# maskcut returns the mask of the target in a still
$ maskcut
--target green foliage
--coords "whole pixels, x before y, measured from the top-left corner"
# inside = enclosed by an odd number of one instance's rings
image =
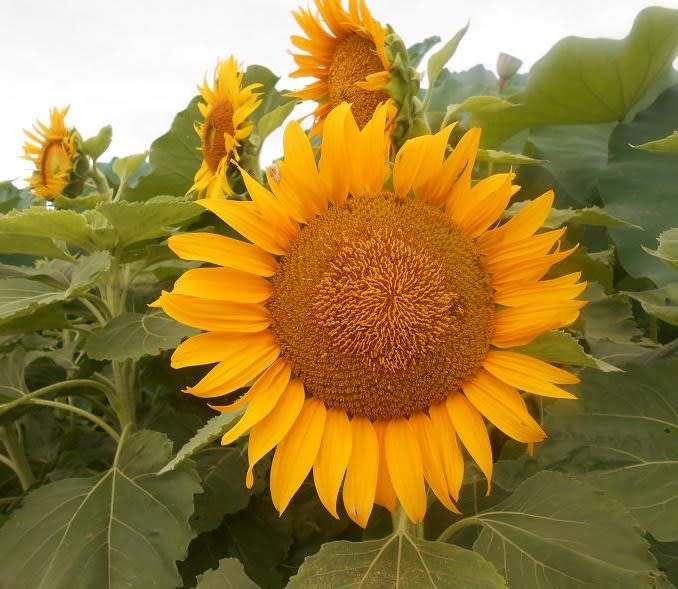
[[[198,583],[195,589],[258,589],[258,586],[245,574],[243,566],[236,558],[224,558],[219,561],[219,565],[217,569],[208,571],[198,577]]]

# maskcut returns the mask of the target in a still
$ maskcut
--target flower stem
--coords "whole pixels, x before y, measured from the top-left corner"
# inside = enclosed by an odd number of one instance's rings
[[[0,427],[0,438],[6,449],[13,467],[8,464],[14,470],[18,477],[23,491],[27,490],[35,483],[35,478],[29,463],[25,455],[23,447],[20,442],[13,427],[3,427]]]
[[[405,534],[414,537],[418,537],[417,524],[412,523],[403,508],[401,504],[398,504],[396,511],[392,513],[393,533],[396,534]]]

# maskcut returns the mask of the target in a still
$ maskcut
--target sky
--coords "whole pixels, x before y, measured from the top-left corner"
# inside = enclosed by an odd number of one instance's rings
[[[30,174],[30,163],[20,159],[24,137],[22,129],[30,128],[36,118],[47,122],[50,107],[72,105],[66,124],[77,127],[84,138],[96,133],[102,125],[113,125],[113,142],[103,159],[141,152],[168,129],[175,114],[196,94],[196,84],[207,74],[211,75],[217,60],[233,54],[241,63],[265,65],[281,77],[278,88],[299,88],[306,80],[286,77],[294,69],[289,36],[300,33],[290,11],[312,2],[292,0],[118,0],[109,3],[98,0],[31,0],[0,0],[0,20],[3,25],[0,41],[0,180],[21,179]],[[374,18],[391,25],[408,45],[435,34],[446,40],[469,21],[471,26],[449,66],[453,70],[464,70],[480,62],[494,71],[498,52],[507,52],[523,60],[523,73],[559,39],[568,35],[620,38],[627,34],[637,13],[646,6],[657,5],[678,9],[678,0],[651,2],[644,0],[443,0],[366,0]],[[280,138],[275,135],[265,147],[262,164],[279,156]]]

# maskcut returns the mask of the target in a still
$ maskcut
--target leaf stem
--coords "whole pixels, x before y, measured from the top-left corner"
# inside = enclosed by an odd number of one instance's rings
[[[110,199],[112,196],[112,191],[105,176],[98,168],[95,160],[93,160],[89,175],[94,180],[97,190],[108,198]]]
[[[455,536],[459,531],[466,527],[477,525],[482,525],[482,520],[478,518],[474,517],[468,517],[460,520],[451,525],[442,532],[436,540],[440,542],[445,542],[449,540]]]
[[[118,443],[120,439],[120,435],[108,424],[100,418],[92,413],[79,407],[67,404],[62,402],[39,399],[34,399],[30,401],[30,403],[36,405],[44,406],[71,412],[84,418],[89,420],[100,427],[105,431]]]
[[[77,298],[92,314],[102,327],[106,324],[106,320],[94,303],[84,296]]]
[[[6,449],[10,460],[14,467],[13,469],[17,475],[23,491],[28,490],[35,482],[35,478],[22,446],[17,437],[16,432],[13,427],[0,427],[0,438]]]

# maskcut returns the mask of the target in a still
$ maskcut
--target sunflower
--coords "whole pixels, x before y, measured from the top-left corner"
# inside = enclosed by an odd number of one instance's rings
[[[238,160],[241,142],[251,135],[254,125],[248,122],[248,118],[261,103],[260,95],[254,90],[262,85],[257,83],[243,87],[243,74],[234,58],[230,57],[218,64],[215,70],[212,88],[205,77],[203,85],[198,87],[204,101],[197,104],[205,122],[195,126],[200,139],[203,161],[195,176],[193,186],[189,189],[209,198],[219,198],[234,194],[228,179],[229,168],[232,159]]]
[[[383,105],[361,131],[346,103],[327,115],[318,166],[307,136],[297,122],[286,126],[283,159],[269,179],[270,190],[242,172],[252,202],[198,201],[252,242],[248,243],[209,233],[190,233],[172,237],[168,245],[182,259],[210,262],[217,267],[190,269],[154,303],[176,320],[206,331],[182,342],[171,357],[174,368],[217,363],[189,392],[205,399],[225,395],[254,381],[248,392],[233,404],[214,408],[224,412],[247,406],[242,418],[221,438],[228,445],[249,431],[247,486],[253,485],[253,466],[275,447],[269,482],[273,501],[281,514],[311,470],[320,500],[336,518],[339,489],[348,515],[364,527],[375,503],[394,510],[398,500],[413,523],[424,519],[427,501],[426,482],[440,502],[455,512],[464,473],[463,445],[490,482],[494,462],[485,419],[517,441],[533,445],[547,436],[530,414],[519,390],[550,397],[575,398],[558,385],[579,382],[574,375],[510,348],[527,344],[541,333],[573,323],[585,302],[574,299],[585,289],[578,272],[557,278],[543,278],[552,266],[572,252],[559,250],[564,229],[536,233],[552,208],[553,192],[543,194],[502,225],[497,223],[515,191],[512,174],[493,175],[472,185],[471,177],[480,135],[478,128],[467,131],[449,157],[445,156],[452,125],[433,135],[421,136],[406,142],[396,156],[392,172],[387,162],[386,109]]]
[[[29,139],[24,144],[24,154],[23,158],[33,163],[35,168],[32,176],[26,179],[34,193],[42,198],[51,199],[64,193],[71,182],[76,168],[76,161],[80,158],[77,148],[79,137],[77,131],[67,129],[64,121],[70,107],[60,109],[54,108],[50,109],[50,122],[49,126],[38,121],[34,126],[34,132],[23,130]]]
[[[303,8],[292,14],[308,37],[292,36],[292,43],[306,54],[292,54],[299,69],[289,75],[293,77],[313,77],[318,79],[302,90],[289,95],[305,100],[314,100],[320,103],[313,113],[317,122],[311,134],[321,134],[324,120],[329,112],[344,101],[352,104],[353,113],[360,129],[369,121],[380,103],[385,102],[390,106],[388,118],[392,119],[397,109],[386,91],[390,78],[391,64],[387,58],[385,40],[388,30],[374,19],[363,0],[350,0],[348,12],[343,8],[340,0],[314,0],[319,13],[315,15]]]

